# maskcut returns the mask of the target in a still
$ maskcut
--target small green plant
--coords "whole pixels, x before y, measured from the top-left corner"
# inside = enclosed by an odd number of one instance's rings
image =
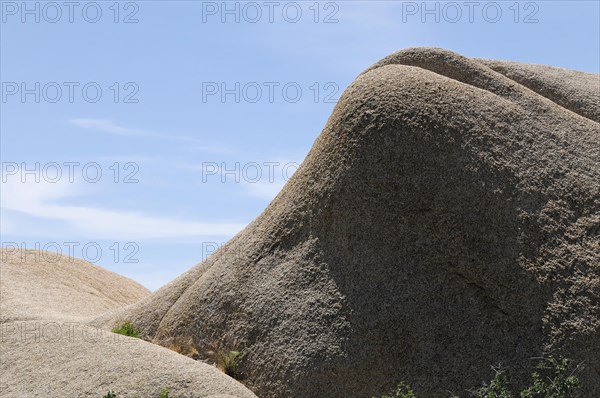
[[[478,398],[513,398],[508,386],[507,378],[504,370],[498,369],[493,369],[496,373],[490,384],[482,387],[474,393],[474,396]]]
[[[545,358],[537,365],[537,369],[532,375],[532,385],[524,390],[520,394],[522,398],[578,398],[581,386],[581,382],[575,374],[579,371],[580,365],[572,369],[571,360],[562,358],[558,360],[551,357]]]
[[[102,397],[105,398],[117,398],[117,394],[112,391],[113,390],[109,390],[107,394]]]
[[[538,364],[532,375],[532,384],[520,392],[520,398],[579,398],[581,383],[576,374],[580,371],[581,365],[573,367],[570,360],[562,358],[557,360],[551,357],[542,359]],[[508,378],[504,370],[494,368],[495,376],[489,384],[471,392],[474,398],[513,398],[509,388]],[[380,398],[416,398],[416,396],[408,384],[401,382],[390,395],[385,395]]]
[[[120,326],[113,328],[112,331],[114,333],[131,337],[139,338],[140,337],[139,330],[129,321],[127,321]]]
[[[160,398],[169,398],[169,389],[167,388],[163,388],[163,389],[160,394],[159,397]]]
[[[416,397],[414,393],[408,384],[404,382],[402,382],[397,385],[395,390],[390,394],[392,395],[385,395],[380,398],[416,398]]]
[[[238,378],[238,367],[245,354],[239,351],[224,351],[220,350],[222,351],[218,351],[216,360],[217,367],[223,371],[226,374],[234,378]]]

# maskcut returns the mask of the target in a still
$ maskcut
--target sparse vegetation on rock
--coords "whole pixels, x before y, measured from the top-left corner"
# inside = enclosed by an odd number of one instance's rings
[[[537,369],[532,376],[532,385],[521,392],[521,398],[578,398],[580,395],[580,390],[582,386],[578,374],[584,365],[580,364],[574,367],[571,360],[563,358],[559,359],[549,358],[539,362]]]
[[[200,359],[199,353],[197,349],[194,344],[192,339],[188,337],[180,336],[182,337],[174,337],[162,343],[162,345],[178,353],[196,360]]]
[[[232,351],[218,350],[216,357],[216,366],[220,369],[226,374],[234,378],[238,378],[238,367],[245,355],[242,351]]]
[[[112,332],[118,334],[122,335],[136,338],[140,338],[140,334],[138,329],[129,321],[127,321],[122,324],[112,329]]]
[[[414,393],[408,384],[404,382],[400,382],[396,387],[390,394],[391,395],[384,395],[380,398],[416,398],[415,394]]]
[[[472,393],[473,397],[480,398],[511,398],[512,396],[510,391],[505,370],[499,369],[494,369],[495,373],[494,377],[489,384],[481,387]]]
[[[517,397],[524,398],[578,398],[580,395],[581,382],[578,377],[578,373],[581,369],[581,365],[573,367],[571,361],[565,358],[557,359],[552,357],[541,359],[532,375],[531,386],[524,388]],[[471,393],[472,398],[517,398],[512,394],[506,370],[494,368],[495,375],[488,385],[481,387]],[[380,398],[418,398],[407,383],[401,382],[390,395],[384,395]]]
[[[169,389],[167,388],[163,388],[158,396],[158,398],[170,398],[169,393]],[[110,391],[105,395],[104,394],[103,398],[118,398],[118,395],[114,392],[112,390],[108,390]]]

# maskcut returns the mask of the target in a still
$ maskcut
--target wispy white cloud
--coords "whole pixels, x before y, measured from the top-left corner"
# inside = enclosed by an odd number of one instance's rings
[[[81,128],[110,134],[131,137],[139,137],[163,140],[167,140],[185,142],[189,144],[194,144],[195,149],[209,152],[220,153],[229,153],[234,152],[232,149],[223,147],[213,146],[208,146],[205,141],[189,136],[173,134],[167,134],[132,128],[123,126],[116,124],[110,120],[104,119],[82,118],[70,119],[70,123]]]
[[[155,136],[154,134],[124,127],[116,125],[112,121],[100,119],[91,119],[79,118],[77,119],[72,119],[70,122],[75,125],[82,128],[96,130],[118,135],[131,136]]]
[[[246,224],[227,222],[209,222],[191,221],[167,217],[149,215],[142,212],[123,211],[106,209],[88,206],[77,206],[63,203],[82,193],[77,191],[75,184],[61,183],[22,183],[18,181],[2,183],[1,202],[2,210],[16,212],[29,217],[34,217],[40,220],[53,220],[73,235],[97,239],[146,240],[155,239],[171,239],[210,236],[231,236],[243,229]],[[11,220],[7,223],[3,222],[1,227],[3,236],[17,233],[18,224]]]

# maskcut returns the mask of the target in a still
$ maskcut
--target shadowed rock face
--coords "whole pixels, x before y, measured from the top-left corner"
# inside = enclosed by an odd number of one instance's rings
[[[410,383],[421,397],[442,397],[479,385],[493,375],[489,366],[500,363],[511,369],[517,387],[528,380],[534,357],[548,352],[587,362],[583,378],[587,396],[600,396],[600,134],[594,94],[599,90],[598,76],[519,64],[474,60],[440,49],[419,48],[402,51],[379,62],[359,76],[345,92],[302,166],[266,210],[221,250],[141,302],[105,322],[130,319],[158,341],[174,335],[192,337],[200,349],[217,346],[247,351],[241,370],[245,383],[261,397],[330,398],[367,397],[382,393],[402,379]],[[534,68],[542,85],[525,83],[520,73]],[[553,93],[544,92],[546,81]],[[571,97],[571,85],[579,87]]]

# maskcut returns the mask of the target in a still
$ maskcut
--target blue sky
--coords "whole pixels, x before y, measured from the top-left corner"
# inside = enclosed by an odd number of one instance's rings
[[[413,46],[443,47],[468,56],[539,63],[599,73],[599,6],[597,1],[479,2],[397,2],[391,1],[283,2],[119,1],[75,2],[70,7],[61,2],[26,2],[1,1],[0,75],[2,83],[1,127],[2,184],[1,227],[3,247],[22,245],[73,254],[130,277],[153,290],[176,277],[234,235],[262,211],[301,162],[324,125],[339,95],[363,69],[394,51]]]

